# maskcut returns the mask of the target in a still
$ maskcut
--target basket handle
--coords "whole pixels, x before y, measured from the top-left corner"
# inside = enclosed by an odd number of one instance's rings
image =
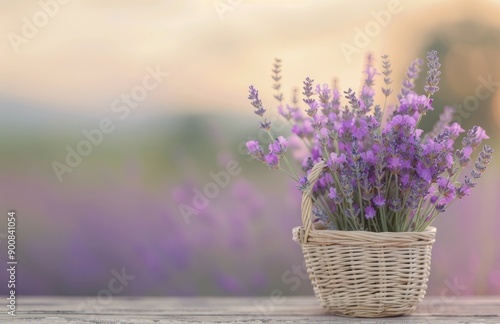
[[[305,232],[303,239],[303,242],[307,242],[308,237],[309,233],[312,228],[312,209],[313,205],[312,192],[314,186],[322,172],[325,167],[325,161],[321,161],[314,165],[307,177],[308,184],[309,184],[303,192],[302,197],[301,209],[302,217],[302,221]]]

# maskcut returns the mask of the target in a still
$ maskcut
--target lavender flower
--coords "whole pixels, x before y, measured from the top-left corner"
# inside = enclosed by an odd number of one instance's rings
[[[445,129],[446,130],[447,130],[450,137],[453,141],[459,137],[460,133],[464,132],[464,130],[458,123],[454,123],[450,126],[446,126]]]
[[[271,122],[266,119],[265,118],[263,122],[259,122],[260,126],[261,129],[265,130],[269,130],[271,127]]]
[[[436,206],[436,210],[441,213],[446,211],[446,204],[442,203],[438,203]]]
[[[474,126],[473,128],[468,135],[469,138],[471,142],[470,145],[474,148],[481,144],[482,140],[487,139],[489,139],[489,136],[487,136],[485,130],[478,126]]]
[[[471,187],[466,184],[461,184],[459,188],[457,188],[456,192],[456,196],[460,199],[464,199],[462,198],[469,195],[471,191]]]
[[[339,155],[334,152],[332,152],[329,157],[329,158],[326,163],[327,165],[332,171],[337,172],[342,168],[344,167],[345,163],[347,163],[347,158],[345,154],[343,153]]]
[[[364,211],[365,211],[365,218],[368,219],[372,219],[374,218],[376,214],[376,210],[371,206],[367,206]]]
[[[420,115],[424,114],[428,111],[433,109],[432,104],[432,100],[423,95],[420,96],[413,92],[409,92],[406,96],[400,99],[400,105],[394,114],[412,116],[416,121]]]
[[[304,176],[299,179],[297,188],[301,191],[304,191],[308,189],[309,187],[309,183],[307,179],[307,176]]]
[[[269,144],[269,151],[275,155],[280,156],[284,155],[287,149],[287,145],[288,145],[287,141],[283,136],[279,136],[273,143]]]
[[[316,218],[313,223],[314,229],[336,229],[335,225],[332,223],[329,217],[324,210],[315,206],[315,208],[313,208],[313,214]]]
[[[277,155],[273,153],[268,153],[268,154],[264,156],[264,161],[270,168],[275,169],[279,168],[279,159]]]
[[[258,160],[263,161],[264,153],[263,149],[262,148],[257,141],[253,140],[249,140],[251,141],[246,142],[246,147],[249,153],[253,158]]]

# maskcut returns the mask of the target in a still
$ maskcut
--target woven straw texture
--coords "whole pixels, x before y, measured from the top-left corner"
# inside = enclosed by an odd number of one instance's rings
[[[406,314],[412,311],[425,295],[430,268],[432,245],[435,239],[436,228],[432,227],[423,232],[384,232],[380,233],[355,231],[313,230],[311,220],[313,203],[309,191],[305,190],[302,199],[302,213],[303,227],[294,228],[293,237],[302,247],[308,273],[316,296],[323,307],[333,314],[355,317],[386,317]],[[308,178],[311,189],[325,166],[323,161],[314,166]]]

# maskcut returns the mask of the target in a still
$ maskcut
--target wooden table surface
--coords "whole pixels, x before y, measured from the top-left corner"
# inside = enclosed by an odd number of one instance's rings
[[[5,323],[430,323],[500,323],[500,297],[477,297],[445,298],[427,297],[412,315],[391,318],[373,319],[346,318],[328,315],[320,307],[314,297],[283,297],[273,303],[270,298],[256,297],[238,297],[230,298],[208,297],[186,298],[156,297],[115,297],[99,299],[95,297],[36,297],[20,296],[17,300],[17,317],[7,316],[5,306],[0,317],[0,322]]]

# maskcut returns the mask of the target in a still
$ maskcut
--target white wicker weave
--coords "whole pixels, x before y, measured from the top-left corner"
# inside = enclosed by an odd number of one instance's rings
[[[423,232],[381,232],[318,230],[312,229],[311,215],[313,203],[309,192],[305,190],[302,199],[302,215],[303,227],[294,228],[293,237],[302,247],[309,276],[316,296],[323,307],[333,314],[355,317],[384,317],[402,315],[411,312],[423,298],[426,292],[431,260],[431,251],[435,238],[436,229],[432,226]],[[323,161],[314,166],[308,178],[311,189],[325,167]]]

